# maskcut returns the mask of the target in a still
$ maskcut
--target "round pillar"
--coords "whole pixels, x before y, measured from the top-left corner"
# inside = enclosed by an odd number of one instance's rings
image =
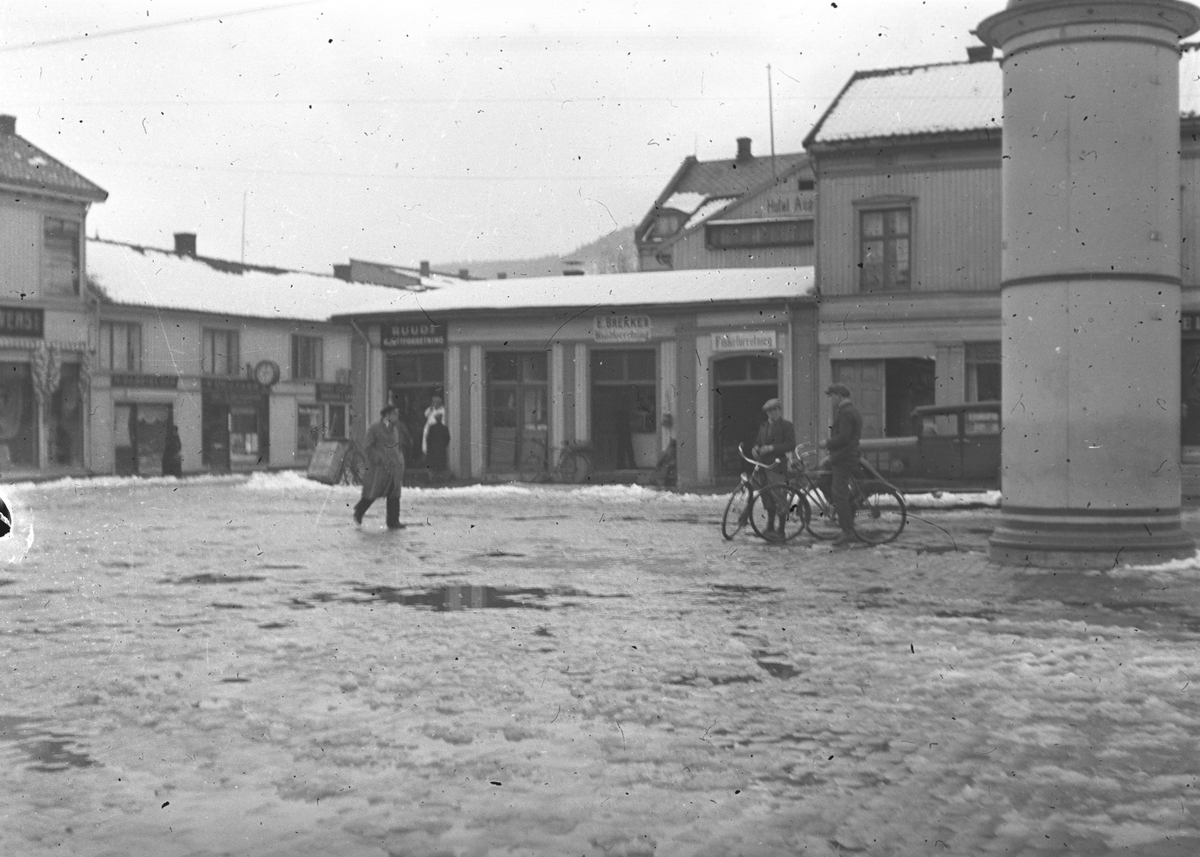
[[[1004,563],[1053,567],[1104,567],[1127,562],[1159,562],[1194,552],[1180,522],[1180,212],[1178,39],[1200,29],[1200,10],[1180,0],[1011,0],[1006,10],[982,21],[977,32],[983,41],[1003,51],[1002,383],[1003,410],[1001,521],[990,540],[991,558]]]

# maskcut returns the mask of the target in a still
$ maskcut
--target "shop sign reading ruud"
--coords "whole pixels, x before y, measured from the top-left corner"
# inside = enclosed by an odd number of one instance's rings
[[[772,330],[755,330],[751,331],[740,331],[712,334],[712,351],[740,351],[744,350],[765,351],[776,351],[776,332]]]
[[[601,315],[594,318],[593,337],[594,341],[605,343],[636,342],[648,342],[651,337],[652,326],[650,317],[643,315]]]
[[[44,334],[43,310],[39,308],[0,306],[0,335],[7,335],[42,338]]]
[[[381,324],[381,347],[387,349],[441,349],[446,347],[446,333],[444,323],[428,319],[424,321],[388,322]]]

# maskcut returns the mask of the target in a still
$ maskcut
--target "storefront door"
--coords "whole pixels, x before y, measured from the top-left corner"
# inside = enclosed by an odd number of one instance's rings
[[[592,351],[591,356],[591,411],[595,466],[601,470],[647,469],[655,466],[659,451],[657,429],[657,369],[656,350],[650,349]]]
[[[548,431],[547,385],[548,377],[548,363],[546,352],[488,352],[485,359],[487,382],[485,419],[487,435],[487,466],[494,471],[506,472],[516,470],[528,454],[546,450]]]
[[[163,476],[162,460],[167,434],[173,422],[173,410],[170,404],[121,403],[114,406],[114,448],[115,472],[119,475]]]
[[[745,444],[748,451],[753,444],[765,415],[762,408],[766,401],[779,396],[778,377],[778,361],[775,357],[757,356],[735,356],[713,361],[713,383],[716,466],[718,475],[727,476],[735,475],[741,471],[744,463],[738,452],[738,444]]]
[[[422,438],[426,421],[426,413],[435,396],[444,397],[445,358],[442,350],[395,352],[387,354],[386,361],[387,381],[390,402],[400,408],[402,422],[409,435],[410,446],[407,452],[409,467],[419,463],[422,452]]]

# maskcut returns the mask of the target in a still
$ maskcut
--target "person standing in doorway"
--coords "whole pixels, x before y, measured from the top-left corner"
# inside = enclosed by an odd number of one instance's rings
[[[353,516],[356,524],[361,525],[365,513],[377,498],[386,497],[386,524],[389,529],[400,529],[404,527],[399,518],[401,491],[405,468],[405,447],[407,443],[407,432],[399,422],[400,410],[395,404],[385,407],[381,412],[381,419],[368,428],[363,451],[366,463],[362,479],[362,497],[355,506]]]
[[[444,423],[446,415],[444,401],[441,395],[433,394],[431,403],[424,411],[425,421],[422,432],[422,456],[429,457],[429,431],[438,417]]]
[[[764,474],[765,483],[760,487],[783,483],[786,479],[787,456],[796,446],[794,425],[783,417],[782,402],[777,398],[772,398],[764,404],[763,409],[768,419],[760,427],[752,452],[756,460],[770,462],[771,466]],[[779,508],[773,491],[768,491],[761,496],[768,515],[768,536],[783,540],[787,513],[786,509]]]
[[[430,480],[434,482],[440,482],[445,478],[448,467],[448,458],[447,453],[450,440],[450,430],[444,425],[442,414],[435,414],[433,424],[426,428],[426,462],[430,475]]]
[[[182,477],[182,445],[178,427],[172,424],[167,433],[165,440],[162,461],[162,471],[164,476]]]
[[[862,424],[861,415],[851,400],[849,388],[842,384],[833,384],[825,391],[831,400],[833,418],[829,438],[820,444],[827,450],[828,455],[821,464],[821,469],[828,471],[828,475],[822,476],[818,486],[830,498],[836,512],[841,532],[832,543],[838,546],[853,542],[855,538],[849,500],[849,482],[852,471],[859,465]]]

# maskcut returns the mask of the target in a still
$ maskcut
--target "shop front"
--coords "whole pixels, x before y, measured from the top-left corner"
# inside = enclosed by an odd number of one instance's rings
[[[113,373],[110,382],[113,394],[113,454],[114,470],[117,475],[163,476],[163,453],[168,435],[175,424],[174,405],[179,383],[178,376],[129,373]]]
[[[653,322],[649,315],[613,313],[594,317],[589,364],[591,431],[593,446],[593,466],[600,471],[650,470],[654,468],[660,451],[658,391],[660,386],[658,350],[652,342]]]
[[[315,403],[297,403],[296,447],[296,463],[308,466],[319,441],[327,439],[344,440],[348,438],[350,402],[353,396],[353,386],[349,384],[333,383],[316,383],[315,388]]]
[[[211,472],[220,473],[265,468],[270,462],[269,437],[270,396],[268,387],[253,379],[203,377],[201,381],[201,428],[202,462]]]
[[[409,453],[409,465],[421,464],[422,458],[422,442],[426,425],[435,403],[435,398],[443,400],[443,413],[446,381],[446,326],[444,322],[426,319],[421,321],[387,320],[380,325],[380,346],[384,355],[385,388],[389,402],[400,407],[402,421],[412,443]],[[369,423],[377,415],[370,415]]]

